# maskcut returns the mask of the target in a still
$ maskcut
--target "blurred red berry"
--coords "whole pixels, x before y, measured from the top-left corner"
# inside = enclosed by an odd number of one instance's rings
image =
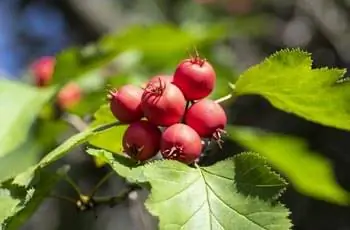
[[[49,56],[45,56],[40,58],[34,62],[33,63],[30,68],[34,76],[36,86],[41,87],[49,85],[50,82],[52,78],[54,72],[55,62],[55,57]]]
[[[71,82],[64,86],[59,92],[57,96],[57,102],[60,108],[64,109],[68,109],[74,106],[80,102],[82,95],[82,91],[80,87],[80,86],[75,83]]]

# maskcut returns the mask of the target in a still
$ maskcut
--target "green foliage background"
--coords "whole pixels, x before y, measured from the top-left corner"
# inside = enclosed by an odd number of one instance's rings
[[[72,47],[57,54],[57,64],[54,76],[54,85],[46,89],[38,89],[25,82],[12,82],[0,79],[0,179],[1,183],[0,198],[2,229],[17,229],[31,217],[40,205],[55,189],[56,183],[62,180],[62,171],[56,172],[56,163],[65,158],[68,153],[80,147],[83,153],[100,163],[107,163],[115,172],[129,181],[147,185],[151,192],[145,204],[148,211],[159,219],[159,229],[290,229],[292,225],[288,209],[279,200],[288,183],[301,194],[338,205],[347,206],[349,202],[349,193],[337,183],[330,160],[310,148],[304,139],[252,128],[229,125],[227,143],[233,142],[252,152],[246,153],[236,152],[227,147],[223,151],[231,157],[207,166],[197,166],[193,168],[171,161],[158,161],[144,165],[137,165],[122,156],[121,137],[126,127],[120,126],[101,131],[101,127],[112,124],[115,120],[108,110],[105,97],[107,89],[129,83],[140,85],[155,74],[164,73],[171,74],[179,61],[187,56],[187,50],[195,46],[215,67],[218,77],[217,87],[210,98],[218,98],[231,93],[233,105],[241,96],[259,95],[271,103],[275,108],[318,124],[349,131],[349,83],[341,79],[346,71],[342,69],[313,68],[311,54],[299,49],[284,49],[245,71],[239,70],[229,54],[227,41],[237,36],[263,37],[265,31],[259,31],[269,19],[260,14],[249,17],[238,17],[235,21],[222,18],[214,22],[201,8],[193,17],[198,20],[183,20],[176,25],[168,22],[130,26],[119,32],[105,35],[100,40],[82,47]],[[84,99],[69,111],[71,115],[83,118],[92,116],[86,120],[89,124],[82,132],[75,134],[64,121],[55,119],[55,94],[63,85],[72,80],[77,82],[84,89]],[[235,89],[230,88],[228,83],[235,83]]]

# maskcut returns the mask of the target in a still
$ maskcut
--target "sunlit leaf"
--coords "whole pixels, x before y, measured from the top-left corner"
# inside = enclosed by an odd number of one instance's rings
[[[285,175],[298,191],[310,196],[339,204],[349,204],[350,198],[349,193],[343,189],[337,183],[333,174],[331,162],[322,156],[309,149],[306,143],[302,140],[298,138],[289,136],[264,132],[264,131],[240,127],[232,127],[229,132],[231,138],[251,150],[261,154],[277,169]]]
[[[123,135],[127,127],[127,125],[120,125],[122,126],[117,126],[109,129],[102,133],[97,134],[89,138],[89,144],[94,146],[97,147],[105,149],[115,153],[122,153],[123,149],[122,145],[122,141]],[[95,119],[92,123],[90,127],[94,128],[95,127],[103,124],[115,122],[117,121],[115,117],[113,115],[110,110],[109,105],[105,105],[101,106],[99,110],[95,113]]]
[[[0,80],[0,132],[0,157],[4,156],[18,147],[25,142],[32,125],[42,108],[54,94],[55,90],[52,88],[42,90],[15,82],[4,80]]]
[[[274,54],[258,65],[251,67],[237,79],[235,92],[238,96],[242,95],[253,94],[261,95],[271,102],[274,106],[284,111],[295,114],[313,122],[342,129],[350,130],[350,109],[349,105],[350,97],[350,83],[346,81],[342,83],[336,83],[344,76],[345,70],[324,68],[318,69],[313,69],[310,54],[309,54],[296,49],[292,50],[283,50]]]
[[[285,182],[265,165],[265,161],[258,154],[245,153],[218,163],[212,166],[192,168],[176,161],[164,160],[152,162],[138,167],[130,162],[123,156],[112,157],[114,155],[103,150],[89,150],[90,153],[104,158],[118,174],[125,177],[130,181],[142,183],[148,182],[151,186],[151,193],[146,202],[146,206],[151,213],[159,218],[159,229],[185,230],[200,229],[226,229],[233,230],[250,229],[286,230],[291,228],[288,210],[275,200],[285,187]]]

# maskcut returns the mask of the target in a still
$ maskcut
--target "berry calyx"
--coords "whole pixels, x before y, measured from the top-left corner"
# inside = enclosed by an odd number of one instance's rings
[[[186,102],[185,98],[183,94],[179,88],[168,81],[163,80],[162,78],[158,78],[158,80],[154,80],[149,82],[146,86],[143,93],[142,98],[141,106],[145,116],[148,120],[156,125],[163,126],[169,126],[176,123],[180,122],[185,111]]]
[[[184,95],[186,99],[190,101],[202,99],[209,95],[213,90],[215,86],[216,79],[216,75],[215,71],[211,65],[206,59],[202,59],[197,55],[189,59],[183,60],[177,67],[175,71],[173,79],[173,83],[180,88]]]
[[[123,86],[117,90],[110,91],[108,96],[110,104],[110,109],[114,116],[121,122],[126,123],[130,123],[139,120],[143,117],[143,112],[141,108],[141,100],[143,92],[142,88],[129,84]]]
[[[159,81],[159,78],[163,81],[167,82],[172,83],[173,79],[173,76],[171,75],[164,75],[161,74],[157,75],[151,78],[146,82],[141,85],[142,88],[145,88],[149,82],[152,82]]]
[[[55,62],[55,57],[49,56],[44,56],[33,62],[30,68],[34,76],[35,80],[35,85],[39,87],[43,87],[49,85],[50,82],[52,78],[54,72]]]
[[[73,82],[71,82],[64,86],[59,92],[57,96],[57,102],[59,107],[63,109],[69,109],[73,107],[80,102],[82,95],[82,91],[80,87],[80,86]]]
[[[159,150],[160,146],[161,132],[159,128],[155,125],[145,120],[141,120],[130,124],[124,134],[122,142],[125,153],[133,159],[139,161],[144,161],[149,159],[156,155]]]
[[[171,159],[179,161],[184,163],[189,164],[193,163],[200,155],[202,150],[202,145],[200,136],[193,129],[187,125],[181,123],[177,123],[167,128],[163,133],[161,139],[161,152],[162,156],[166,159]]]
[[[227,123],[227,117],[225,112],[223,108],[219,104],[212,100],[208,99],[202,99],[191,106],[188,110],[185,116],[185,123],[194,129],[201,137],[206,138],[213,138],[221,147],[222,138],[222,134],[225,133],[224,129]]]

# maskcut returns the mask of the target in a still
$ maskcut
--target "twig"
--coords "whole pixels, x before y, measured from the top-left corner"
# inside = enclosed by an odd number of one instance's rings
[[[100,132],[106,130],[115,126],[118,126],[125,125],[125,124],[118,121],[115,122],[103,125],[100,126],[95,128],[93,131],[96,132]]]
[[[68,123],[68,124],[79,132],[81,132],[85,130],[88,126],[88,124],[82,120],[79,116],[73,114],[67,113],[65,113],[62,117],[62,119]]]
[[[64,178],[71,186],[76,192],[80,197],[81,193],[81,192],[78,186],[72,179],[69,175],[66,174],[65,176],[64,174]]]
[[[61,200],[67,201],[67,202],[75,204],[76,202],[76,200],[72,199],[72,198],[56,194],[51,194],[50,197],[55,198]]]
[[[93,199],[96,204],[107,204],[111,207],[113,207],[118,204],[127,199],[129,194],[133,191],[137,190],[141,188],[140,186],[135,184],[132,184],[130,185],[118,194],[116,196],[108,197],[94,197]]]
[[[111,171],[107,173],[96,185],[91,192],[89,196],[89,197],[93,197],[101,186],[113,175],[116,173],[113,171]]]

